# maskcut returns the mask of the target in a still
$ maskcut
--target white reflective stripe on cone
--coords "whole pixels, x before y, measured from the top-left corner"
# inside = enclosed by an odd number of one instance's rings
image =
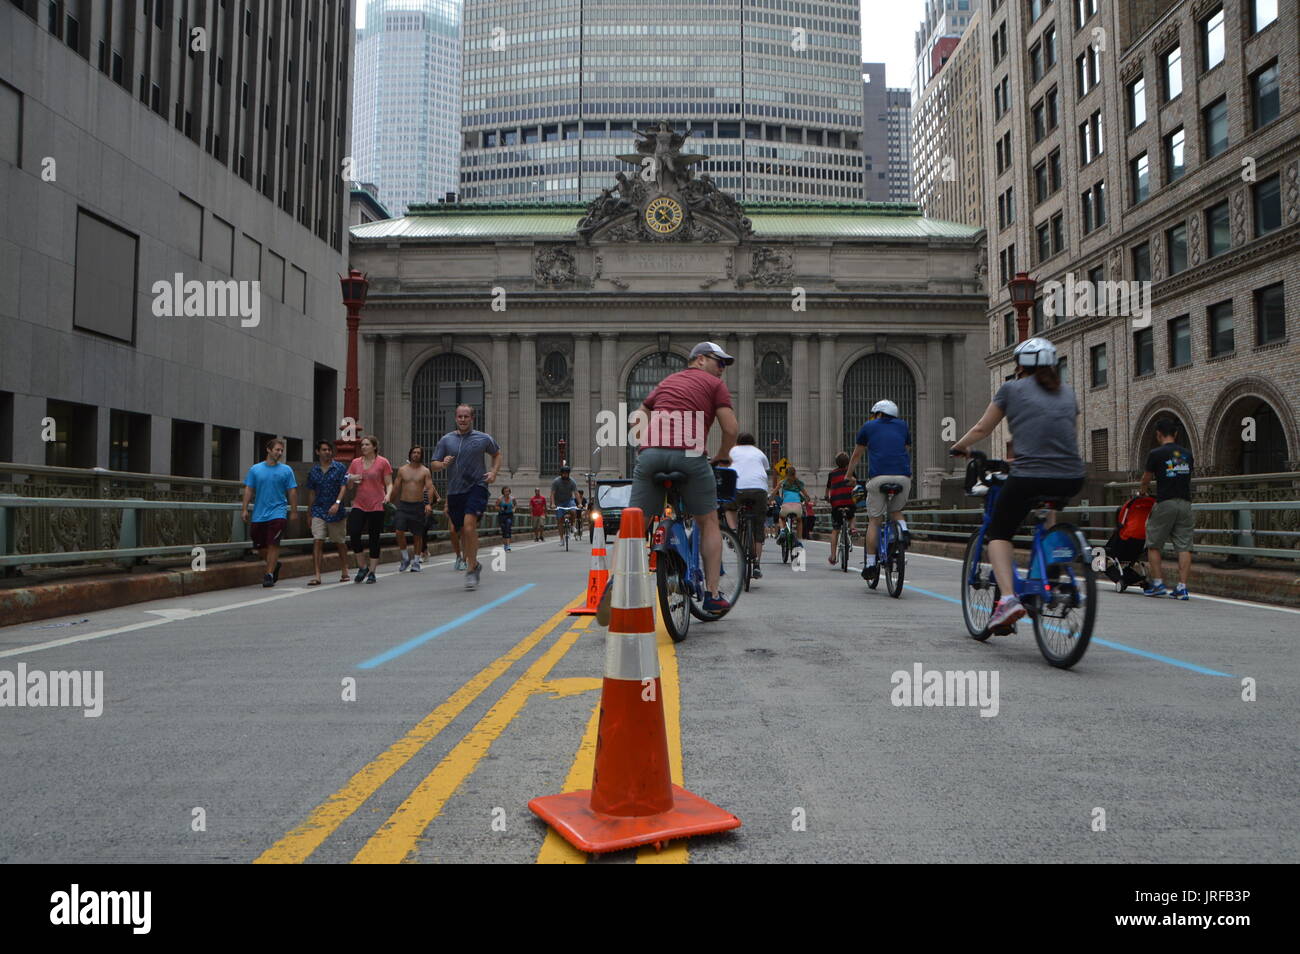
[[[659,678],[660,674],[656,638],[654,633],[626,634],[609,632],[606,636],[605,678],[636,681]]]
[[[654,607],[655,584],[653,575],[642,569],[634,572],[624,571],[620,572],[616,571],[613,577],[613,585],[611,599],[611,608],[626,609]]]

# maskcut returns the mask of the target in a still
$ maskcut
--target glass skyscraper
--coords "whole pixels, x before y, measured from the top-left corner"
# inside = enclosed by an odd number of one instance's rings
[[[693,169],[709,173],[720,187],[745,200],[855,200],[863,198],[862,111],[859,0],[674,0],[465,0],[463,102],[460,183],[461,201],[587,201],[609,186],[616,170],[626,168],[615,156],[633,151],[632,126],[664,119],[692,134],[683,150],[711,155]]]
[[[369,0],[365,7],[365,25],[357,31],[352,143],[356,180],[376,184],[380,200],[394,216],[401,216],[410,204],[436,201],[458,190],[461,90],[461,0]]]

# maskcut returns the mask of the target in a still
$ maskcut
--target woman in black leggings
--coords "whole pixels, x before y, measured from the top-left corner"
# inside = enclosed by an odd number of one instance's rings
[[[362,455],[351,462],[349,469],[348,486],[353,495],[352,508],[348,515],[348,527],[352,551],[357,554],[358,569],[354,582],[376,583],[375,571],[380,561],[380,537],[383,528],[384,504],[392,485],[393,469],[387,459],[378,455],[379,445],[374,437],[364,437],[361,443]],[[369,534],[369,551],[366,560],[361,557],[363,534]]]

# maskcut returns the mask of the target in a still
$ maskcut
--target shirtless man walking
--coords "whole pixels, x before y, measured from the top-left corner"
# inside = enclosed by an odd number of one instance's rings
[[[422,555],[425,550],[426,530],[436,492],[430,470],[423,463],[423,447],[416,445],[409,450],[407,462],[397,471],[388,500],[397,504],[394,524],[398,547],[401,552],[399,572],[409,569],[418,573],[422,568]],[[408,545],[405,536],[409,532],[412,541]]]

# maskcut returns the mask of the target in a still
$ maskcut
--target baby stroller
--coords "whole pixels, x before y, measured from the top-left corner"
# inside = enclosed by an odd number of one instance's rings
[[[1145,541],[1147,520],[1156,501],[1153,496],[1138,496],[1121,505],[1116,512],[1116,526],[1105,546],[1106,565],[1104,571],[1106,576],[1114,582],[1118,591],[1123,592],[1130,586],[1145,585],[1147,581],[1147,570]]]

